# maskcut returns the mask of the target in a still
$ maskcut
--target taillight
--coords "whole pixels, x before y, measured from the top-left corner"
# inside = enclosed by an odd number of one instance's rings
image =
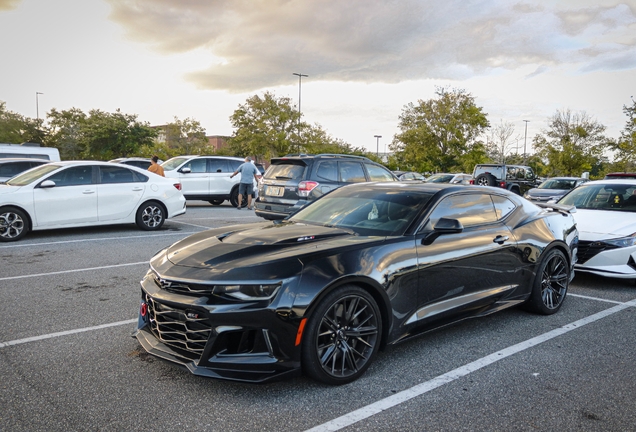
[[[502,188],[506,188],[506,183],[505,181],[501,181],[499,184],[500,187]]]
[[[470,179],[469,182],[469,184],[474,185],[475,183],[474,179]]]
[[[314,181],[301,181],[298,185],[298,192],[299,196],[303,197],[307,197],[311,191],[319,185],[319,183]]]
[[[175,183],[174,186],[177,190],[181,191],[182,189],[182,185],[179,183]]]

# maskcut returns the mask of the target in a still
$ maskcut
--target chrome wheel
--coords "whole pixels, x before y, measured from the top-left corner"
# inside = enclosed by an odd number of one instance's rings
[[[26,217],[23,212],[17,209],[7,209],[0,213],[0,241],[14,241],[19,239],[25,235],[28,229],[28,225],[26,221]]]
[[[344,287],[329,295],[316,310],[308,329],[307,349],[303,356],[305,370],[316,379],[331,384],[343,384],[357,379],[368,367],[379,346],[381,330],[381,321],[378,308],[373,298],[365,291],[357,287]]]
[[[164,209],[157,203],[151,202],[145,204],[138,209],[136,219],[137,226],[144,230],[156,230],[162,227],[165,220]]]

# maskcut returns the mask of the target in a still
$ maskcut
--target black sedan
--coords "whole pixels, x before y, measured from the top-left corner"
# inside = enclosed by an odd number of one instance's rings
[[[331,384],[349,383],[363,374],[380,348],[403,341],[424,331],[470,317],[478,317],[521,304],[536,313],[551,314],[561,309],[573,274],[578,234],[567,208],[556,206],[541,208],[503,189],[437,184],[399,183],[366,183],[339,188],[307,206],[286,220],[215,229],[192,235],[157,253],[150,261],[150,269],[141,282],[141,303],[136,338],[149,353],[184,366],[196,375],[239,381],[263,382],[303,372],[315,379]]]

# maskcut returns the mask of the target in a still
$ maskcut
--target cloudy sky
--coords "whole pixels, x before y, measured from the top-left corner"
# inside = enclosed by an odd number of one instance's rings
[[[9,110],[36,118],[36,91],[40,118],[51,108],[113,111],[119,109],[153,125],[190,117],[200,121],[210,135],[232,135],[229,115],[250,96],[268,91],[298,102],[299,80],[293,73],[303,73],[301,107],[305,121],[319,124],[333,136],[374,151],[378,144],[373,135],[383,135],[378,148],[382,152],[397,131],[398,117],[406,104],[432,98],[437,86],[457,87],[470,92],[488,115],[491,123],[513,122],[522,147],[525,121],[529,119],[528,140],[547,126],[547,119],[558,110],[585,111],[607,127],[607,135],[617,138],[627,119],[621,110],[636,94],[636,0],[371,0],[0,0],[0,98]]]

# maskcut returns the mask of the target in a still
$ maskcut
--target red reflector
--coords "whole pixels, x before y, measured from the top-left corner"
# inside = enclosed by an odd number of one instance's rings
[[[302,336],[307,319],[308,318],[303,318],[300,323],[297,333],[295,344],[295,346],[296,346],[300,345],[302,338]]]
[[[476,182],[472,179],[468,181],[470,182],[469,183],[472,185],[476,184],[474,183]]]
[[[140,311],[141,316],[144,317],[146,316],[148,312],[148,308],[147,303],[146,304],[145,302],[141,304]]]
[[[179,183],[175,183],[174,186],[176,189],[181,191],[182,189],[182,185]]]

